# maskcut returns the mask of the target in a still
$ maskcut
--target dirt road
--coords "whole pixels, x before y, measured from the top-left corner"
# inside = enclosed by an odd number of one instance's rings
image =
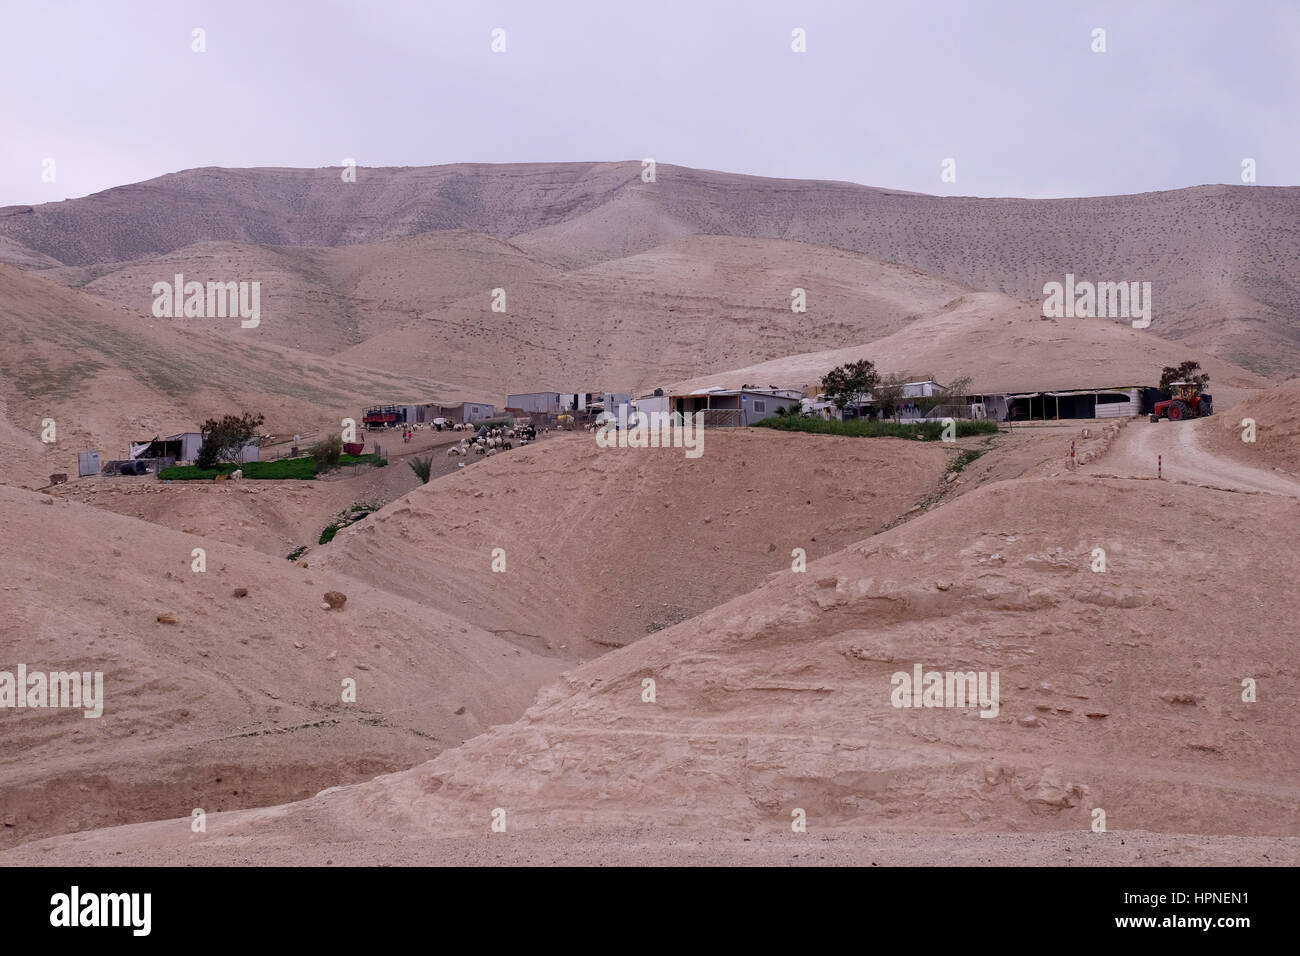
[[[1207,487],[1247,492],[1300,497],[1300,483],[1278,473],[1255,468],[1212,454],[1199,438],[1200,427],[1214,427],[1214,420],[1177,422],[1163,421],[1152,423],[1140,418],[1124,428],[1109,451],[1098,460],[1079,469],[1081,474],[1106,475],[1140,478],[1156,478],[1158,455],[1161,459],[1164,479]]]

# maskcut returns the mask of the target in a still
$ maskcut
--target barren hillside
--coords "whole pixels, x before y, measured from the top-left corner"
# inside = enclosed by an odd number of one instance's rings
[[[925,863],[947,858],[950,838],[925,840],[924,831],[957,834],[985,859],[1009,861],[1030,845],[1015,833],[1038,832],[1059,848],[1084,833],[1103,859],[1122,859],[1121,838],[1165,854],[1175,842],[1194,860],[1222,833],[1267,861],[1297,859],[1294,842],[1248,838],[1292,836],[1300,822],[1300,768],[1291,742],[1300,699],[1283,675],[1292,651],[1286,622],[1300,618],[1300,599],[1289,585],[1300,571],[1290,537],[1298,515],[1295,500],[1136,481],[1059,478],[1001,482],[811,565],[805,576],[789,572],[721,607],[586,664],[546,690],[524,717],[409,771],[330,791],[295,806],[218,817],[198,846],[173,822],[60,839],[44,847],[43,860],[126,851],[133,861],[229,860],[260,846],[281,862],[316,860],[344,842],[378,848],[397,841],[473,861],[496,845],[484,837],[496,807],[508,814],[513,852],[531,860],[557,849],[650,862],[678,858],[685,840],[716,849],[722,832],[753,838],[753,846],[727,843],[732,859],[778,858],[813,851],[863,863],[908,838]],[[998,672],[1000,705],[921,709],[894,706],[895,674],[922,670]],[[806,812],[809,834],[798,843],[788,833],[795,810]],[[1185,570],[1176,594],[1166,586],[1171,553]],[[1109,836],[1088,834],[1100,808]],[[1106,574],[1092,571],[1099,546],[1108,554]],[[1257,683],[1258,700],[1243,701],[1245,679]],[[1260,565],[1250,556],[1263,550],[1277,559]],[[1212,633],[1186,622],[1215,621]]]
[[[315,552],[312,560],[425,605],[466,618],[515,643],[577,659],[588,658],[694,616],[757,586],[766,575],[790,568],[795,547],[813,559],[880,530],[938,487],[948,458],[939,446],[896,440],[869,441],[746,430],[706,432],[702,455],[689,460],[682,449],[600,449],[586,432],[547,440],[488,460],[420,488]],[[503,548],[506,572],[492,572],[495,548]]]
[[[339,575],[35,493],[0,487],[6,532],[0,539],[0,565],[6,569],[0,609],[5,626],[4,670],[103,672],[103,714],[87,720],[80,709],[0,709],[0,772],[5,779],[1,839],[10,845],[53,833],[189,814],[195,806],[210,812],[294,800],[345,780],[360,780],[419,761],[520,713],[541,684],[553,678],[558,667],[467,623]],[[322,610],[322,595],[334,589],[348,595],[343,611]],[[356,681],[356,703],[343,703],[341,680]],[[194,548],[205,548],[205,571],[194,571]]]
[[[766,179],[660,164],[653,184],[641,181],[641,163],[485,165],[360,169],[357,183],[343,183],[338,169],[195,169],[65,202],[0,209],[0,234],[69,266],[124,261],[173,251],[208,239],[279,245],[339,246],[374,242],[449,229],[470,229],[511,241],[534,257],[568,271],[644,252],[684,236],[701,234],[790,240],[850,250],[979,289],[1041,301],[1043,284],[1071,274],[1093,281],[1150,281],[1155,304],[1154,333],[1264,373],[1285,375],[1300,360],[1300,294],[1293,278],[1300,261],[1300,193],[1292,187],[1210,186],[1138,195],[1059,200],[976,199],[895,192],[846,183]]]

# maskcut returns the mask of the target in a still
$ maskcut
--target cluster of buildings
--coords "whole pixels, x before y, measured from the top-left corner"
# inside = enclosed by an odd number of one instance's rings
[[[370,430],[407,425],[440,423],[469,424],[491,419],[497,413],[492,403],[467,401],[453,404],[430,402],[425,403],[380,405],[369,408],[363,413],[362,426]]]
[[[507,414],[555,416],[582,412],[594,414],[605,411],[615,411],[619,405],[630,403],[631,398],[629,394],[603,391],[560,392],[541,391],[508,395],[506,409]]]
[[[903,422],[945,417],[1017,421],[1125,417],[1148,413],[1159,391],[1136,385],[1078,388],[1013,389],[956,394],[932,379],[903,382],[887,403],[883,395],[867,391],[842,409],[814,386],[798,388],[751,384],[731,388],[714,386],[685,391],[658,388],[637,398],[628,393],[598,390],[569,392],[543,391],[509,394],[502,414],[553,422],[565,415],[589,421],[605,412],[617,416],[623,405],[630,412],[681,414],[688,417],[703,412],[705,427],[741,427],[753,425],[767,417],[792,410],[826,419],[845,420],[889,417]],[[485,401],[450,404],[431,403],[377,406],[365,412],[364,424],[371,428],[435,422],[472,423],[497,417],[497,407]]]
[[[713,387],[678,393],[657,389],[632,401],[639,412],[677,412],[685,415],[703,411],[708,426],[746,426],[795,406],[801,413],[834,420],[889,418],[905,422],[931,418],[988,419],[996,421],[1115,418],[1148,414],[1160,394],[1159,390],[1136,385],[1065,388],[1013,389],[957,394],[935,380],[903,382],[887,406],[883,396],[867,391],[842,409],[814,386],[802,389],[747,385],[736,388]]]

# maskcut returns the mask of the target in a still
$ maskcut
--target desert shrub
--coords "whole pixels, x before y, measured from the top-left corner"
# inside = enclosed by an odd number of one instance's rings
[[[309,454],[315,462],[317,473],[323,473],[339,466],[343,450],[343,443],[341,437],[337,435],[332,435],[310,446]]]
[[[416,457],[407,462],[411,468],[420,479],[423,484],[429,482],[432,465],[432,456],[424,458]]]

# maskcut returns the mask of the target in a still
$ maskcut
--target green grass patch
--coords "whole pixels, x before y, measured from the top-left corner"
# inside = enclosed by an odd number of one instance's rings
[[[364,519],[384,506],[384,502],[376,500],[356,502],[336,516],[322,531],[319,537],[319,544],[323,545],[331,542],[339,531]]]
[[[222,463],[211,469],[202,469],[192,465],[174,466],[162,470],[159,476],[162,480],[176,481],[195,480],[212,480],[221,474],[228,475],[242,467],[244,479],[253,480],[310,480],[317,477],[318,469],[314,458],[308,457],[287,458],[264,462],[252,462],[239,465],[232,463]],[[358,456],[342,455],[339,462],[340,466],[348,466],[368,464],[383,468],[388,460],[372,453]]]
[[[348,466],[364,464],[372,464],[378,467],[385,467],[388,463],[387,458],[382,458],[377,454],[373,453],[356,456],[345,454],[340,455],[339,466]]]
[[[204,469],[189,465],[173,466],[162,470],[158,477],[163,480],[211,480],[222,474],[228,475],[241,468],[244,478],[251,480],[308,480],[316,478],[316,463],[311,457],[272,460],[267,462],[251,462],[242,464],[222,463],[210,469]]]
[[[292,551],[286,556],[288,561],[297,561],[307,550],[307,546],[304,545],[297,548]]]
[[[945,427],[942,420],[929,420],[918,423],[904,423],[870,420],[830,420],[813,417],[785,416],[772,416],[757,423],[755,427],[763,427],[778,430],[856,437],[891,437],[927,441],[941,440]],[[955,420],[956,437],[995,433],[998,429],[996,422],[984,420]]]
[[[987,453],[988,450],[962,449],[949,465],[947,469],[948,472],[960,472],[968,465]]]

